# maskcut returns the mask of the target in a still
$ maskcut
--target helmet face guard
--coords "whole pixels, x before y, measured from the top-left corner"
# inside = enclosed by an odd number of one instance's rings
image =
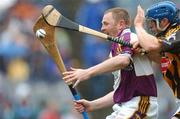
[[[145,22],[145,26],[147,29],[148,33],[155,35],[156,35],[156,31],[154,30],[153,29],[153,25],[155,25],[157,29],[157,24],[155,19],[151,18],[146,18]]]
[[[168,25],[162,27],[161,25],[160,27],[160,21],[157,19],[150,18],[146,18],[146,28],[148,29],[149,33],[155,35],[166,30],[170,24],[166,24]]]

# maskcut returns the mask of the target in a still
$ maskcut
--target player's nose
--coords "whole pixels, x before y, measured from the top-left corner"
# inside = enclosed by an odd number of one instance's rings
[[[101,31],[105,33],[106,29],[105,31],[105,27],[102,26],[101,29]]]

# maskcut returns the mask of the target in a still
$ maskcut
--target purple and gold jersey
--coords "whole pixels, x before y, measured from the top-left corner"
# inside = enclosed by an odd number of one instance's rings
[[[138,56],[134,55],[132,50],[131,48],[122,46],[116,43],[113,43],[112,46],[111,55],[113,56],[120,55],[124,55],[130,58],[131,62],[127,67],[119,71],[116,71],[115,81],[115,85],[114,90],[115,90],[114,97],[113,96],[115,104],[116,103],[120,103],[125,102],[130,100],[134,97],[139,96],[152,96],[157,97],[157,90],[155,80],[153,75],[153,71],[151,68],[151,66],[146,66],[149,62],[148,58],[140,58],[146,56]],[[121,33],[119,33],[118,37],[120,37],[124,40],[128,42],[129,42],[132,40],[137,40],[137,36],[128,29],[124,29]]]

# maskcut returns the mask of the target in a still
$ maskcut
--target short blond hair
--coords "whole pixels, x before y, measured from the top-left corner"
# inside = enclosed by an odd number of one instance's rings
[[[120,20],[124,20],[126,24],[126,25],[130,26],[131,22],[130,24],[130,17],[128,11],[124,9],[119,7],[114,7],[116,8],[113,8],[106,10],[104,14],[111,13],[112,13],[113,19],[116,21],[114,22],[118,22]]]

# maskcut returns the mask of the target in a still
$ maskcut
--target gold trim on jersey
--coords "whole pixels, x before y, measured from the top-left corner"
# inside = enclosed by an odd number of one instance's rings
[[[180,99],[180,55],[178,54],[173,54],[168,52],[164,52],[166,53],[163,53],[163,57],[166,57],[170,62],[170,64],[168,66],[166,71],[164,72],[163,73],[164,80],[166,80],[166,81],[169,85],[173,91],[173,92],[175,96],[176,97]],[[180,30],[180,26],[179,25],[171,29],[169,29],[165,35],[165,40],[169,41],[168,40],[167,38],[171,36],[173,34]]]
[[[141,96],[140,99],[138,106],[138,108],[129,119],[145,119],[147,116],[147,112],[149,108],[150,104],[150,97],[148,96]]]
[[[176,26],[175,28],[169,29],[167,33],[165,34],[165,38],[166,38],[174,33],[176,33],[179,29],[180,31],[180,25]]]

